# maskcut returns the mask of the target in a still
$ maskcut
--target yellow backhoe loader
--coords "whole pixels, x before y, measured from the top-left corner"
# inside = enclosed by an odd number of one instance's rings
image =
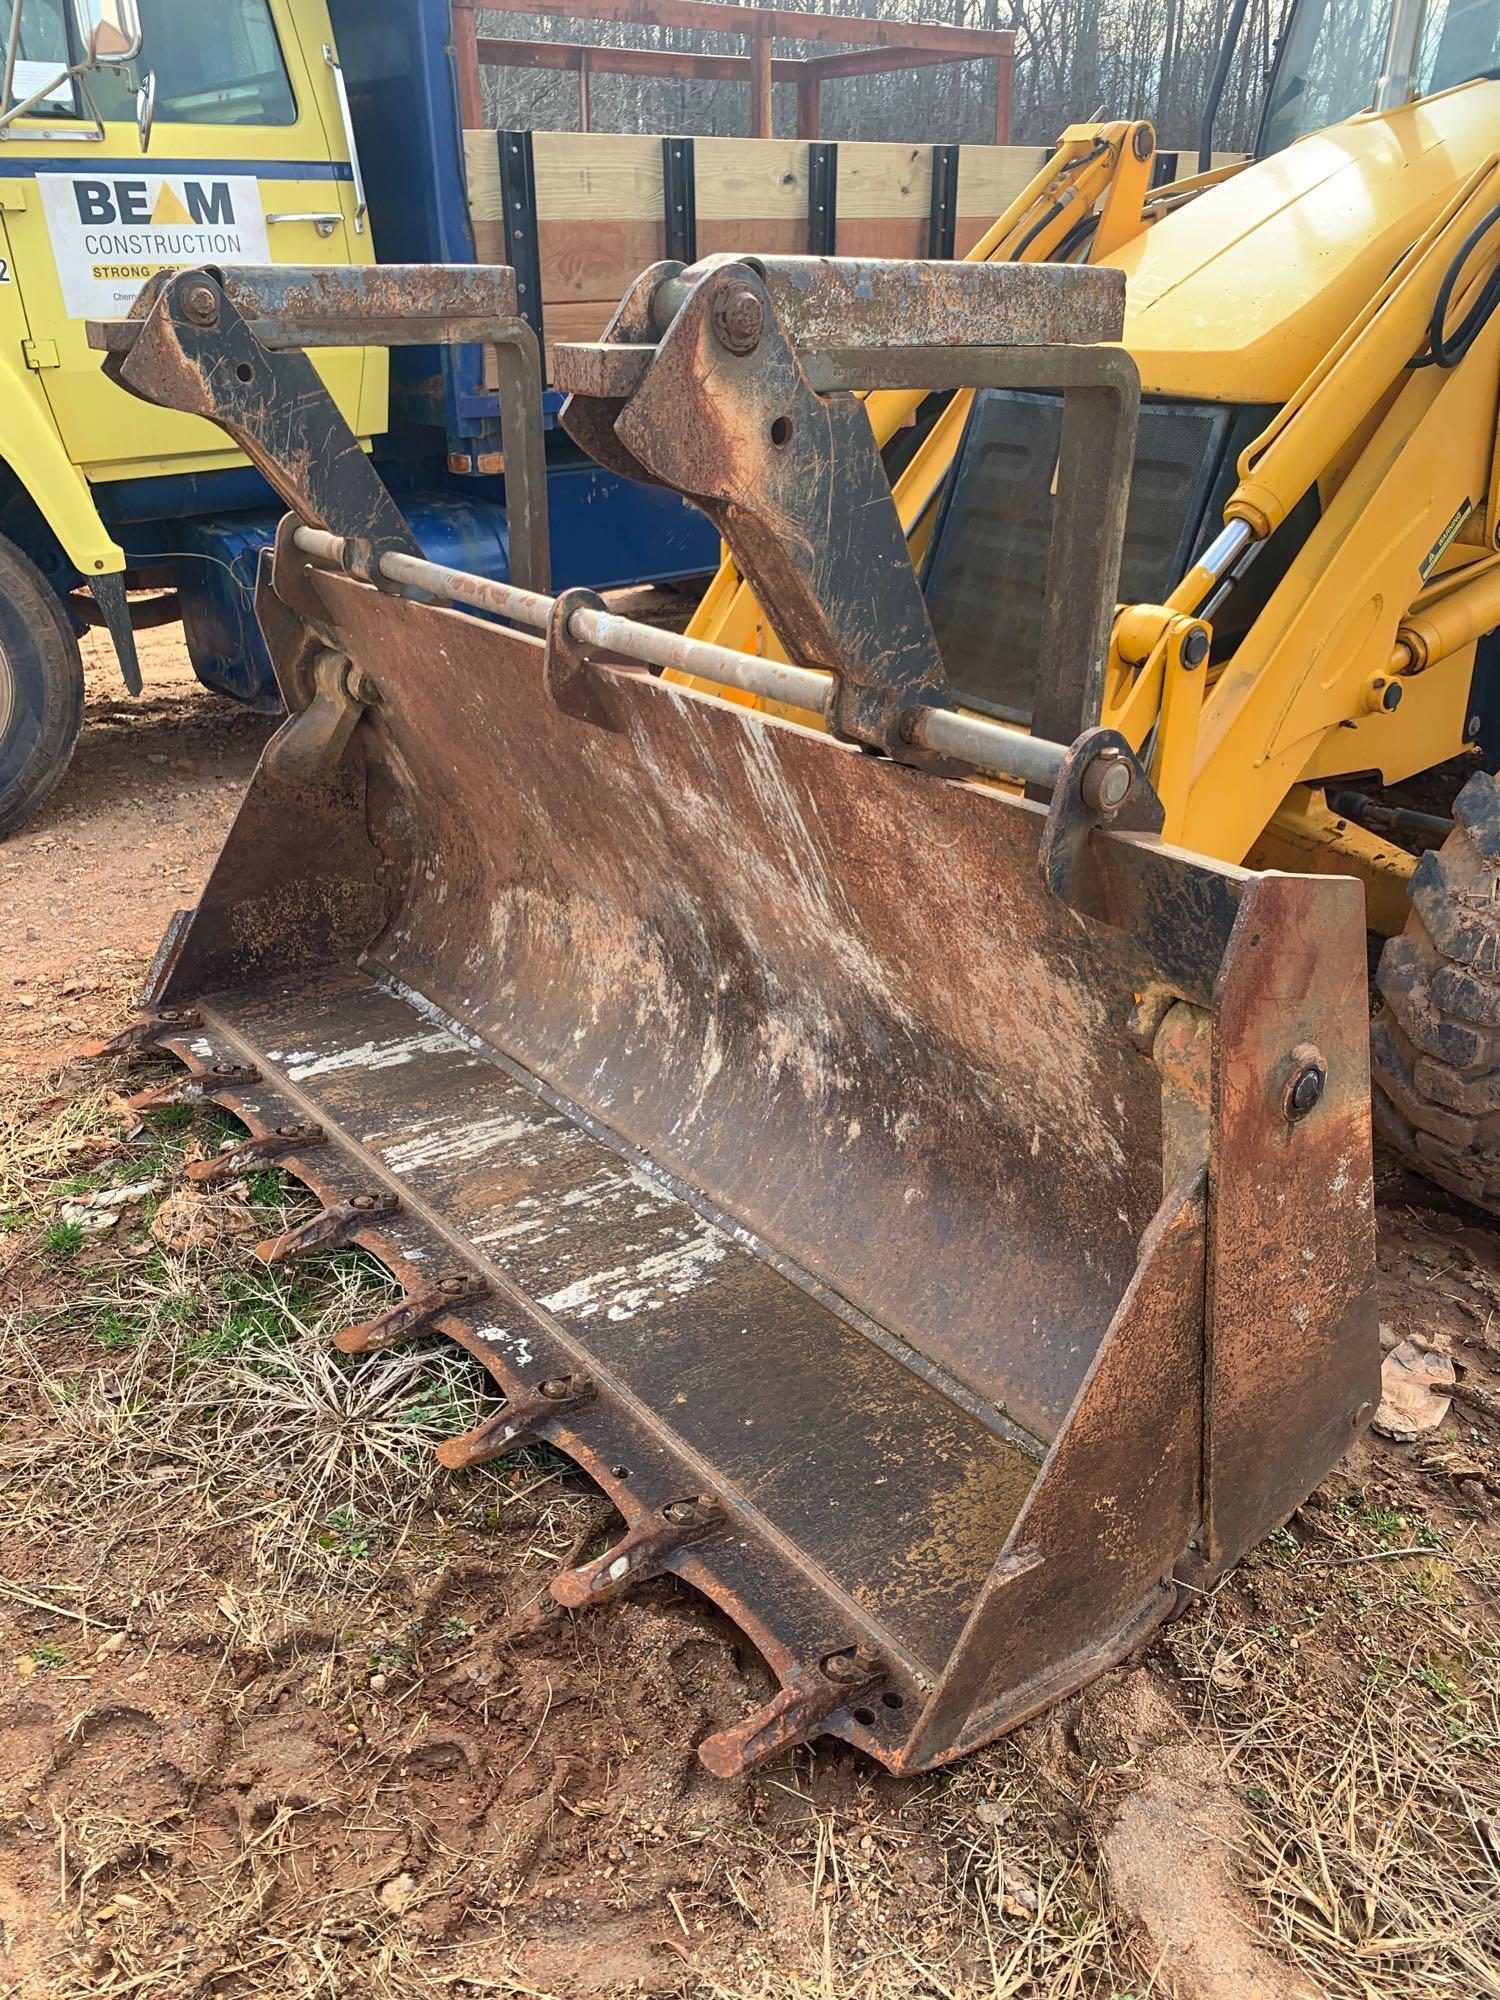
[[[1264,108],[1261,158],[1208,172],[1208,113],[1199,176],[1151,189],[1154,134],[1141,122],[1070,128],[1047,166],[971,254],[976,260],[1085,260],[1126,277],[1124,344],[1140,375],[1142,407],[1099,719],[1118,729],[1146,764],[1165,813],[1164,838],[1206,856],[1363,878],[1371,928],[1389,937],[1376,980],[1383,1003],[1372,1036],[1376,1125],[1418,1171],[1492,1212],[1500,1210],[1500,797],[1494,778],[1479,770],[1445,830],[1438,817],[1377,804],[1368,789],[1412,778],[1467,752],[1500,764],[1500,8],[1492,0],[1371,0],[1352,9],[1298,0],[1281,43]],[[1049,689],[1037,670],[1056,407],[1016,392],[953,396],[895,484],[955,701],[1027,728]],[[782,657],[774,624],[729,558],[689,630],[713,641]],[[918,414],[916,394],[870,399],[872,427],[883,445]]]
[[[1139,123],[1080,127],[966,263],[729,256],[645,271],[598,342],[555,351],[570,435],[608,468],[685,493],[715,521],[729,556],[690,634],[627,620],[585,589],[550,596],[423,562],[299,349],[370,334],[357,273],[169,272],[91,336],[120,387],[225,426],[289,506],[257,602],[289,717],[268,748],[200,903],[168,930],[139,1020],[103,1047],[168,1050],[184,1069],[136,1103],[214,1101],[246,1129],[193,1173],[208,1182],[275,1160],[321,1197],[321,1212],[260,1249],[270,1262],[355,1242],[400,1278],[400,1301],[337,1339],[350,1355],[435,1332],[462,1344],[496,1384],[499,1405],[439,1455],[462,1470],[542,1438],[574,1457],[618,1507],[620,1537],[551,1587],[580,1612],[665,1573],[687,1580],[743,1627],[777,1679],[773,1697],[698,1746],[724,1777],[825,1732],[906,1773],[950,1761],[1118,1662],[1290,1513],[1371,1417],[1377,1393],[1366,922],[1391,930],[1376,1037],[1379,1118],[1406,1155],[1472,1198],[1493,1203],[1500,821],[1492,779],[1475,770],[1440,851],[1419,860],[1383,836],[1413,822],[1344,796],[1463,754],[1485,727],[1476,649],[1500,607],[1495,486],[1500,82],[1487,80],[1500,3],[1431,16],[1398,0],[1369,77],[1319,72],[1322,9],[1296,14],[1271,91],[1271,157],[1152,190],[1153,135]],[[477,274],[439,326],[420,269],[381,278],[388,337],[499,338],[516,303],[512,273]]]

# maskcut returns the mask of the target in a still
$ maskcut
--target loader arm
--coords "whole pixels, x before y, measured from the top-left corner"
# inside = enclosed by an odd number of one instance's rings
[[[240,1158],[273,1158],[321,1197],[321,1213],[260,1249],[272,1263],[353,1242],[401,1279],[401,1301],[336,1341],[352,1357],[405,1338],[450,1338],[476,1360],[499,1400],[439,1457],[465,1478],[532,1438],[556,1444],[597,1480],[623,1518],[616,1543],[551,1586],[579,1614],[654,1575],[680,1578],[738,1623],[771,1668],[777,1692],[698,1746],[709,1770],[733,1778],[807,1738],[832,1733],[902,1773],[942,1765],[1092,1678],[1290,1512],[1368,1418],[1376,1391],[1363,935],[1354,883],[1247,874],[1162,844],[1160,804],[1126,744],[1098,726],[1055,740],[955,709],[928,639],[895,504],[852,387],[1045,368],[1104,393],[1106,445],[1130,431],[1118,280],[1106,271],[980,269],[951,287],[909,267],[728,262],[654,272],[625,301],[611,342],[566,355],[572,426],[608,458],[691,480],[760,588],[774,583],[815,657],[786,663],[634,623],[590,595],[492,583],[319,525],[316,492],[297,493],[261,582],[259,611],[292,714],[266,753],[200,902],[163,941],[143,1018],[110,1046],[168,1049],[187,1073],[136,1102],[214,1101],[245,1123]],[[181,394],[166,287],[133,345],[137,394]],[[765,462],[803,431],[838,460],[814,507]],[[1087,702],[1112,580],[1103,568],[1065,677]],[[861,621],[830,579],[859,542],[873,599]],[[802,727],[694,690],[704,680],[817,717]],[[327,413],[309,397],[277,418],[288,447],[318,438]],[[341,688],[358,711],[325,726]]]
[[[964,263],[1042,263],[1070,239],[1097,222],[1099,250],[1113,249],[1138,227],[1155,159],[1155,133],[1148,121],[1125,121],[1102,125],[1091,123],[1067,127],[1050,158],[965,256]],[[954,392],[894,485],[898,509],[916,560],[920,560],[935,504],[957,448],[972,401],[971,388]],[[727,551],[688,628],[692,636],[785,658],[777,631]],[[883,449],[912,421],[935,383],[914,390],[875,389],[863,399],[876,444]]]
[[[1491,297],[1500,245],[1492,113],[1500,85],[1483,79],[1352,119],[1280,156],[1145,194],[1137,183],[1137,127],[1075,128],[1044,171],[970,255],[976,260],[1086,254],[1126,276],[1125,346],[1143,374],[1144,403],[1118,614],[1110,639],[1099,720],[1120,732],[1147,764],[1171,840],[1222,860],[1356,874],[1365,884],[1373,928],[1400,929],[1416,855],[1327,808],[1328,784],[1401,781],[1465,751],[1479,727],[1474,646],[1500,617],[1500,517],[1495,478],[1500,343]],[[967,620],[988,630],[994,655],[1016,650],[1021,612],[997,577],[1043,594],[1025,543],[1057,461],[1037,460],[1040,499],[991,487],[967,517],[956,488],[988,447],[970,388],[955,391],[894,487],[899,515],[930,597],[939,570],[934,551],[969,571]],[[953,702],[1057,734],[1056,665],[1036,648],[1002,699],[949,644],[950,627],[929,602]],[[690,630],[776,658],[785,656],[775,607],[746,580],[731,551]],[[1214,511],[1180,523],[1157,498],[1171,427],[1221,416],[1202,453],[1221,468],[1203,490]],[[866,405],[877,444],[913,415],[915,397],[877,391]],[[1175,567],[1161,572],[1152,512],[1188,536]],[[984,531],[1000,545],[953,557],[956,538]],[[1438,301],[1451,337],[1429,366]],[[1118,526],[1105,494],[1096,531],[1108,541]],[[1159,574],[1148,597],[1130,586],[1152,568]],[[1021,428],[998,441],[1020,456]]]

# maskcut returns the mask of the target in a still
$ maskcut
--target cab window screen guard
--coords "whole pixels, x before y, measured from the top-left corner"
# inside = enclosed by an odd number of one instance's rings
[[[156,121],[224,125],[284,126],[296,123],[297,108],[267,0],[140,0],[143,40],[139,62],[122,71],[103,69],[89,75],[88,87],[105,121],[134,122],[136,73],[154,70],[157,80]],[[21,52],[34,63],[39,83],[44,61],[51,75],[68,59],[67,0],[0,0],[0,35],[7,31],[15,4],[21,5]],[[83,116],[83,108],[66,86],[59,96],[38,107],[38,116]],[[17,90],[22,97],[29,92],[18,63]]]

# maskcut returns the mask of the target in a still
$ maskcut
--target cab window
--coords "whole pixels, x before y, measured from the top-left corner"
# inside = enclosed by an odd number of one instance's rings
[[[9,105],[23,103],[51,83],[72,60],[66,0],[23,0]],[[38,101],[33,116],[53,118],[75,116],[77,111],[73,86],[65,81]],[[7,45],[12,28],[15,0],[0,0],[0,54]]]
[[[156,121],[227,125],[284,126],[296,123],[297,108],[267,0],[140,0],[143,41],[140,59],[131,70],[156,72]],[[70,59],[67,0],[0,0],[0,26],[6,33],[16,4],[21,6],[20,52],[11,101],[20,103]],[[87,87],[105,121],[134,120],[136,74],[105,69],[89,75]],[[37,107],[37,116],[87,116],[86,108],[70,85]]]
[[[1295,9],[1275,71],[1257,150],[1260,155],[1272,154],[1302,137],[1366,109],[1372,101],[1381,72],[1393,0],[1354,0],[1342,6],[1334,0],[1310,0]]]
[[[296,123],[296,105],[267,0],[140,0],[143,41],[138,68],[154,70],[157,78],[156,121],[230,125],[281,126]],[[133,84],[107,71],[89,82],[104,118],[126,120],[134,117]]]
[[[1431,0],[1424,21],[1417,71],[1418,88],[1424,96],[1494,71],[1500,60],[1500,7],[1495,0]]]

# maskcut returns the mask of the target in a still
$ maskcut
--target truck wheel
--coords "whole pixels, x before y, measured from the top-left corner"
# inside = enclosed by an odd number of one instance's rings
[[[80,650],[60,599],[32,562],[10,542],[0,537],[0,840],[12,834],[37,810],[64,773],[73,754],[82,721],[83,677]]]
[[[1392,1148],[1425,1177],[1493,1214],[1500,1214],[1500,778],[1480,772],[1467,781],[1455,803],[1455,829],[1440,849],[1423,855],[1411,880],[1412,909],[1403,934],[1385,943],[1375,980],[1383,1004],[1372,1025],[1372,1064],[1376,1129]]]

